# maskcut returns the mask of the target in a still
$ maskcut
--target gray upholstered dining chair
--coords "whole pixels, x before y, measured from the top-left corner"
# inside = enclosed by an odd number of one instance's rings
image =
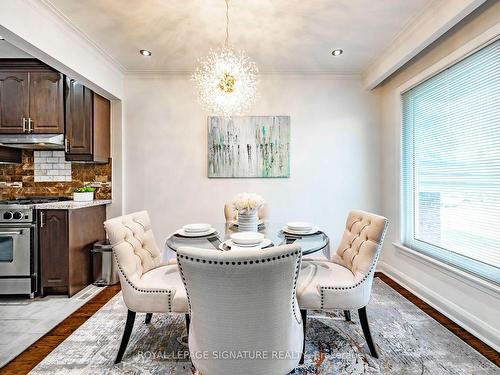
[[[128,309],[127,319],[120,347],[116,358],[115,363],[121,362],[131,334],[137,312],[146,314],[146,323],[150,323],[153,313],[168,313],[172,312],[185,314],[189,312],[186,292],[176,264],[166,264],[161,262],[161,254],[157,245],[152,231],[149,217],[146,211],[142,211],[107,220],[104,224],[108,236],[113,249],[113,254],[118,267],[122,293],[125,304]],[[189,316],[186,314],[186,322],[189,326]]]
[[[306,326],[307,310],[344,310],[346,320],[350,320],[350,310],[358,310],[361,326],[372,357],[379,358],[370,332],[366,310],[371,294],[371,290],[376,266],[388,224],[385,217],[362,211],[354,210],[349,213],[341,241],[336,252],[330,260],[314,261],[304,261],[298,281],[297,295],[304,323],[304,336]]]
[[[237,220],[237,213],[238,213],[230,203],[228,203],[224,205],[224,213],[226,222],[235,221]],[[258,211],[258,216],[259,220],[265,221],[267,216],[267,205],[262,206]]]
[[[296,245],[284,245],[263,250],[247,249],[243,250],[221,251],[191,248],[180,248],[177,253],[178,266],[186,288],[190,305],[191,321],[189,332],[189,353],[208,353],[208,356],[194,354],[191,358],[196,369],[204,375],[231,375],[240,373],[247,375],[272,375],[287,374],[297,366],[302,352],[302,323],[295,293],[297,279],[301,262],[301,248]],[[290,357],[278,359],[272,353],[282,353]],[[239,353],[250,353],[247,357],[235,358]]]

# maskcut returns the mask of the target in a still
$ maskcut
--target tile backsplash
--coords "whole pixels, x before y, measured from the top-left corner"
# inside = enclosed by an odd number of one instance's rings
[[[73,190],[87,184],[104,186],[96,188],[95,199],[111,199],[111,164],[111,159],[105,164],[83,163],[73,163],[64,161],[64,151],[39,151],[23,150],[21,164],[0,164],[0,193],[1,199],[8,199],[25,196],[72,196]]]
[[[34,182],[50,182],[65,181],[69,182],[72,180],[71,171],[71,162],[67,162],[65,159],[64,151],[34,151]]]

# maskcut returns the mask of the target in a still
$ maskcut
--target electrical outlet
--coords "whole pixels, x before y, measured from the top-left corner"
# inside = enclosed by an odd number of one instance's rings
[[[22,188],[23,185],[22,182],[17,181],[15,182],[11,182],[7,183],[8,188],[9,187],[16,188]]]

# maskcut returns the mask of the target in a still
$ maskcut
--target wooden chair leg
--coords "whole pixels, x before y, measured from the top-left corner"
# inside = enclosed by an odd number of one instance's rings
[[[366,312],[366,307],[362,307],[364,308],[358,309],[358,313],[363,332],[369,349],[371,354],[373,358],[378,358],[378,354],[375,347],[370,331],[368,320]]]
[[[151,322],[152,316],[154,314],[150,313],[148,313],[146,314],[145,323],[148,324]]]
[[[306,338],[307,318],[307,310],[300,310],[302,319],[303,329],[303,345],[302,354],[301,358],[299,362],[300,365],[304,364],[305,358],[305,346]]]
[[[186,327],[187,335],[189,336],[190,320],[190,316],[189,314],[185,314]]]
[[[120,346],[117,356],[115,360],[115,364],[116,364],[120,363],[123,357],[123,356],[128,344],[133,327],[135,321],[136,313],[136,312],[129,310],[128,311],[127,316],[126,323]]]
[[[345,320],[349,322],[350,320],[351,322],[351,314],[349,310],[344,310],[344,312]]]

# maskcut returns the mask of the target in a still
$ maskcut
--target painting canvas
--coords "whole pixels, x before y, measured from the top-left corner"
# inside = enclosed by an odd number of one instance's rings
[[[208,118],[208,177],[217,178],[259,177],[266,178],[272,178],[289,177],[290,171],[290,116],[255,116],[225,117],[214,116]]]

